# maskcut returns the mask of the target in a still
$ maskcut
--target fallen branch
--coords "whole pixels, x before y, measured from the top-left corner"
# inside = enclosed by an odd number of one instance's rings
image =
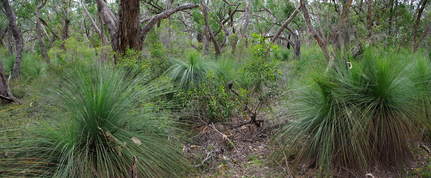
[[[228,141],[228,142],[235,150],[235,146],[234,142],[231,141],[226,134],[223,133],[218,130],[212,122],[210,126],[210,127],[220,134],[221,134],[223,139],[227,141]]]
[[[196,168],[203,166],[205,163],[206,162],[211,158],[213,157],[213,153],[216,151],[211,151],[207,153],[206,157],[202,160],[200,164],[196,165],[193,166]]]
[[[10,103],[15,102],[15,100],[9,97],[8,97],[1,95],[0,94],[0,99],[4,100]]]

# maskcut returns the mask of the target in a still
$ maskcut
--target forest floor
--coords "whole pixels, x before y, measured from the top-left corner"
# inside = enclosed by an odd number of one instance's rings
[[[183,150],[190,159],[194,161],[194,166],[200,171],[193,175],[195,177],[232,177],[236,178],[271,177],[298,177],[302,178],[315,177],[320,177],[317,170],[304,165],[293,167],[293,163],[288,162],[280,163],[274,163],[274,160],[270,159],[271,153],[271,139],[277,130],[270,126],[265,126],[258,128],[254,125],[250,124],[240,127],[232,128],[239,123],[244,122],[239,119],[234,119],[233,123],[217,124],[213,124],[206,126],[202,126],[194,129],[199,133],[191,139],[190,143],[185,146]],[[412,177],[431,177],[431,145],[425,145],[422,143],[418,143],[415,149],[414,158],[409,167],[404,170],[389,171],[376,168],[365,175],[354,175],[349,171],[343,169],[336,174],[331,176],[340,178],[349,177],[385,178]]]
[[[204,126],[197,128],[198,134],[194,136],[190,143],[185,146],[184,150],[191,160],[196,160],[193,165],[202,171],[195,177],[287,177],[287,172],[282,170],[280,166],[269,166],[267,162],[271,152],[270,143],[270,137],[273,131],[264,127],[257,128],[254,124],[249,124],[235,128],[230,128],[240,124],[239,118],[232,123],[226,124],[212,124],[208,126]]]

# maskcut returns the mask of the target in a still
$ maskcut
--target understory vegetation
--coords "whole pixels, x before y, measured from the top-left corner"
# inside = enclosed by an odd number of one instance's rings
[[[117,1],[49,0],[0,0],[0,113],[0,177],[242,177],[426,177],[431,175],[431,20],[431,11],[427,0],[401,1],[293,1],[269,0],[264,2],[247,0],[197,1],[121,0]]]

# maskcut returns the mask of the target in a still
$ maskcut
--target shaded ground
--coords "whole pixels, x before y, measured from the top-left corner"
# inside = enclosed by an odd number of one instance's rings
[[[196,160],[194,163],[195,167],[198,167],[202,172],[195,175],[197,177],[287,177],[286,173],[272,166],[268,166],[268,158],[270,154],[269,137],[273,132],[273,131],[264,127],[258,128],[254,125],[250,124],[235,128],[231,128],[239,125],[240,121],[237,120],[232,123],[226,124],[227,125],[218,124],[200,127],[195,129],[200,133],[193,138],[191,143],[185,146],[185,152],[192,160]]]
[[[281,165],[274,164],[269,158],[271,150],[270,138],[277,132],[269,127],[258,128],[252,124],[236,128],[231,128],[241,122],[245,122],[237,120],[232,123],[203,126],[195,129],[199,134],[193,137],[190,143],[184,147],[184,151],[200,172],[192,175],[196,177],[278,177],[321,177],[317,173],[316,169],[300,165],[296,167],[287,168],[285,164]],[[365,175],[354,174],[347,170],[340,170],[332,176],[342,178],[347,177],[390,178],[407,177],[431,177],[431,147],[422,143],[418,143],[413,150],[415,156],[409,167],[403,170],[388,171],[377,168]],[[293,164],[288,163],[290,167]]]

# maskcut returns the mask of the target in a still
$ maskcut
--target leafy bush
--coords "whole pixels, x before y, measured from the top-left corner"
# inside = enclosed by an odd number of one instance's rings
[[[16,158],[5,163],[11,163],[25,169],[17,172],[26,175],[65,177],[129,177],[135,174],[139,177],[177,177],[189,169],[187,162],[182,156],[172,139],[168,139],[168,135],[175,130],[168,114],[151,103],[152,99],[159,97],[163,92],[158,88],[153,87],[149,84],[142,85],[146,81],[141,77],[131,79],[127,77],[125,72],[105,66],[76,68],[70,73],[64,78],[53,100],[58,101],[57,111],[53,118],[39,123],[27,134],[23,135],[24,141],[20,142],[13,152],[17,152]]]
[[[353,63],[353,69],[348,71],[340,72],[333,71],[321,77],[314,77],[311,86],[299,90],[294,93],[290,110],[292,115],[295,119],[283,129],[277,139],[280,144],[282,152],[286,151],[292,153],[299,152],[296,156],[297,160],[315,164],[325,173],[333,168],[347,167],[359,171],[363,171],[371,166],[398,167],[406,165],[410,158],[409,141],[415,136],[414,131],[417,120],[412,113],[414,109],[414,98],[415,90],[407,75],[406,68],[406,61],[402,62],[367,53],[360,63]]]

